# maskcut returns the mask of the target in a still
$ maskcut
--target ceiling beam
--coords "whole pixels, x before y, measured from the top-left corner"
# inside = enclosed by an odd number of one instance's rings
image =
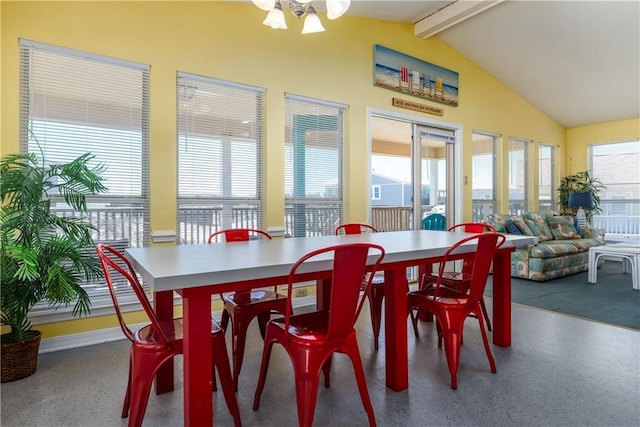
[[[414,35],[424,38],[427,38],[436,34],[475,15],[484,11],[500,3],[505,0],[469,1],[465,1],[457,0],[452,2],[430,15],[417,22],[414,27]]]

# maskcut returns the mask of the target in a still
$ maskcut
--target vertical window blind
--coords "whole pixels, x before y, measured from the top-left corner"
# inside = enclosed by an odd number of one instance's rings
[[[21,93],[20,102],[22,151],[35,153],[48,163],[67,162],[87,152],[93,153],[95,163],[103,163],[106,168],[102,175],[109,192],[88,198],[89,221],[98,228],[93,237],[96,242],[104,242],[122,249],[131,246],[143,246],[149,242],[148,163],[148,104],[149,66],[122,60],[20,39],[21,68]],[[85,284],[93,306],[111,305],[108,289],[103,281]],[[51,207],[58,215],[79,216],[59,196],[51,195]],[[43,303],[35,309],[48,309]]]
[[[340,104],[293,95],[285,93],[285,213],[285,231],[287,235],[296,237],[326,235],[333,234],[336,226],[342,222],[343,214],[343,160],[344,116],[347,106]]]
[[[263,109],[265,89],[202,76],[179,72],[177,76],[177,116],[178,216],[177,220],[178,240],[179,244],[204,243],[212,232],[225,228],[247,227],[262,228],[263,206]]]

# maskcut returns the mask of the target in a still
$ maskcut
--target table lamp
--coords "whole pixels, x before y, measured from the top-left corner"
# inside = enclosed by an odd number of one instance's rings
[[[569,194],[568,206],[571,208],[578,208],[576,215],[576,222],[579,229],[584,229],[587,225],[587,220],[585,212],[582,208],[593,208],[593,200],[592,196],[590,192],[575,192]]]

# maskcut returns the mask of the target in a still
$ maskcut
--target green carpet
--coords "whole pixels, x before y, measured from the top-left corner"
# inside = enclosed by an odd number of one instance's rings
[[[587,282],[588,274],[585,272],[545,282],[536,282],[527,280],[512,278],[512,301],[519,304],[531,306],[593,320],[640,330],[640,291],[632,288],[631,274],[623,274],[621,262],[607,261],[598,271],[596,284]],[[485,293],[489,298],[492,294],[491,280],[490,276]]]

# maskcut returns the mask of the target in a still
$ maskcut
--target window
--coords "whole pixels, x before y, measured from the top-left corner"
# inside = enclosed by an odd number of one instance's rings
[[[178,240],[179,244],[206,243],[209,235],[220,229],[241,227],[262,228],[263,160],[262,152],[263,126],[263,105],[264,89],[180,72],[177,77],[177,134]]]
[[[510,214],[521,214],[528,210],[528,170],[527,165],[529,160],[528,149],[531,141],[514,138],[509,138],[509,169],[508,173],[509,183],[509,208]]]
[[[381,200],[381,186],[379,185],[372,185],[371,188],[371,200]]]
[[[148,94],[149,66],[20,39],[21,69],[21,121],[23,129],[30,129],[22,135],[23,150],[44,155],[44,159],[49,163],[70,161],[87,152],[95,154],[95,162],[102,162],[107,167],[103,175],[109,192],[88,198],[89,221],[98,228],[93,240],[108,243],[120,249],[131,246],[140,247],[149,243],[148,165]],[[112,305],[105,281],[85,285],[90,296],[93,308]],[[52,197],[52,207],[60,216],[79,216],[60,198]],[[34,312],[47,313],[52,312],[45,303],[35,307]],[[129,300],[137,301],[132,293]]]
[[[471,181],[472,189],[472,203],[473,213],[472,217],[473,221],[483,221],[487,216],[496,212],[495,158],[496,146],[499,135],[474,130],[472,134],[473,147],[472,166],[472,177]]]
[[[595,214],[592,220],[592,226],[605,230],[605,236],[640,237],[640,167],[640,141],[627,141],[589,146],[589,168],[593,178],[597,178],[607,187],[599,192],[601,213]]]
[[[336,226],[342,222],[343,210],[343,125],[346,106],[328,102],[286,94],[285,99],[285,215],[285,233],[289,236],[312,236],[333,234]]]
[[[551,145],[541,144],[539,146],[539,172],[538,176],[539,180],[539,210],[555,210],[555,175],[555,147]]]

